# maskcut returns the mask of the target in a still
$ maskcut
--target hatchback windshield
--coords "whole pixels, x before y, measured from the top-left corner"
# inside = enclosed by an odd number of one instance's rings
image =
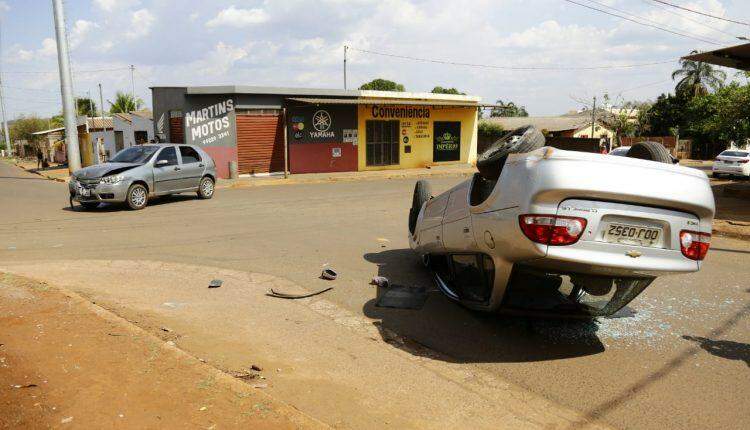
[[[135,146],[121,151],[114,156],[109,162],[134,163],[138,163],[142,164],[148,161],[159,148],[158,146]]]
[[[720,154],[720,156],[740,157],[747,157],[750,153],[741,151],[725,151]]]

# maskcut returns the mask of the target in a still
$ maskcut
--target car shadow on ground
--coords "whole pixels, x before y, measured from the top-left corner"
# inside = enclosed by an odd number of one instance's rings
[[[467,363],[526,362],[552,360],[585,356],[604,352],[604,347],[596,334],[598,324],[591,320],[563,320],[510,317],[471,311],[450,300],[435,288],[431,275],[420,263],[416,255],[409,249],[396,249],[363,255],[366,260],[377,265],[379,275],[388,278],[391,284],[413,287],[424,287],[429,291],[427,300],[422,310],[410,310],[376,307],[377,300],[385,290],[378,287],[373,287],[375,297],[364,305],[363,312],[367,317],[381,320],[376,324],[384,341],[414,355],[425,356],[451,362]]]
[[[84,209],[79,203],[74,202],[73,207],[69,206],[62,207],[62,210],[76,212],[117,212],[129,210],[125,204],[126,203],[101,203],[97,208],[91,209]],[[194,194],[180,194],[176,195],[155,197],[148,200],[148,204],[145,209],[146,211],[150,207],[173,203],[178,203],[184,201],[198,200],[200,198]]]

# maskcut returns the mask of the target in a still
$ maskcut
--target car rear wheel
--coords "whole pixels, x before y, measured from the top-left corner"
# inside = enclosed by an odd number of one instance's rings
[[[410,210],[408,223],[409,230],[411,234],[415,234],[417,219],[420,211],[424,203],[428,201],[432,197],[431,186],[426,180],[420,180],[416,183],[413,195],[412,206]]]
[[[530,152],[545,146],[545,139],[543,134],[533,126],[529,125],[512,131],[499,139],[480,155],[477,160],[477,167],[481,176],[489,180],[497,180],[509,154]]]
[[[135,210],[139,210],[145,208],[148,202],[148,191],[144,185],[140,184],[132,184],[128,190],[126,197],[126,203],[130,209]]]
[[[661,144],[657,142],[646,141],[636,143],[630,148],[627,154],[627,157],[642,159],[663,163],[672,164],[672,159],[668,150]]]
[[[215,187],[215,183],[210,177],[206,176],[201,179],[197,193],[201,199],[211,199],[214,193]]]

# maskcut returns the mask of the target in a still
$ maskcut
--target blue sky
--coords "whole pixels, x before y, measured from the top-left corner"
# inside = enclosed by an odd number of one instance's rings
[[[129,64],[135,65],[136,94],[151,105],[149,86],[229,84],[342,88],[343,45],[351,46],[348,76],[350,88],[377,77],[396,80],[412,91],[429,91],[433,86],[455,87],[489,101],[504,99],[526,106],[532,115],[554,115],[582,107],[581,101],[608,92],[616,99],[649,100],[674,87],[669,77],[679,57],[695,49],[706,50],[739,42],[733,36],[750,36],[750,28],[661,6],[651,0],[574,0],[621,15],[612,7],[686,35],[679,36],[632,23],[561,0],[269,0],[265,1],[135,0],[65,0],[76,95],[98,99],[98,83],[103,84],[105,100],[112,99],[115,90],[131,90]],[[51,2],[47,0],[0,0],[3,83],[9,117],[25,114],[51,115],[61,111]],[[671,0],[676,4],[741,21],[750,21],[750,2],[746,0]],[[367,54],[356,49],[465,63],[518,67],[576,68],[669,62],[652,66],[590,70],[513,70],[436,64]]]

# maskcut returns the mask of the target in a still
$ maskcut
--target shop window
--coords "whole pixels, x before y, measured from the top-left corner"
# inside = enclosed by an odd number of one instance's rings
[[[366,166],[376,166],[395,165],[399,164],[399,152],[400,148],[399,129],[399,120],[382,121],[378,120],[368,120],[366,123]]]

